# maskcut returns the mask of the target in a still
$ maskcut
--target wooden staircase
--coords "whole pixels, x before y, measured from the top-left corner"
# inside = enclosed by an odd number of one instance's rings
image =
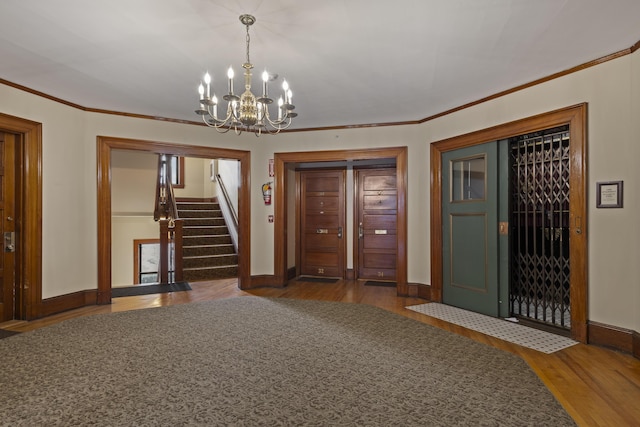
[[[218,203],[216,201],[193,199],[177,199],[178,217],[184,221],[183,232],[183,280],[192,282],[237,277],[238,273],[238,264],[237,255],[226,224]]]

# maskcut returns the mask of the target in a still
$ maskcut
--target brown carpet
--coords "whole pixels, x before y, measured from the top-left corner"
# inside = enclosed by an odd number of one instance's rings
[[[78,318],[0,341],[0,355],[4,367],[0,371],[0,425],[45,426],[96,425],[309,426],[567,426],[576,425],[525,362],[519,357],[422,323],[368,305],[250,297],[238,298]]]

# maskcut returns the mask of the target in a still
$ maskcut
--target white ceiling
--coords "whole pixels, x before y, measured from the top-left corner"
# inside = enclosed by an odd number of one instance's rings
[[[241,65],[245,59],[245,28],[237,18],[244,13],[254,14],[257,22],[251,28],[251,60],[254,65],[254,92],[259,92],[260,74],[265,69],[289,80],[298,115],[293,128],[312,128],[419,120],[633,46],[640,38],[640,0],[172,0],[0,0],[0,78],[87,108],[196,121],[197,85],[207,69],[214,77],[213,89],[219,94],[226,89],[226,69],[232,64],[236,72],[236,91],[241,85]],[[279,88],[279,84],[269,88],[272,96]]]

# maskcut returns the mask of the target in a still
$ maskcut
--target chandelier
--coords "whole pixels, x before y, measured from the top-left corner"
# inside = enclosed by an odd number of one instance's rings
[[[264,132],[276,134],[290,126],[293,118],[298,114],[292,111],[296,108],[292,103],[292,92],[286,80],[282,84],[283,93],[277,101],[277,113],[275,117],[269,112],[269,107],[274,101],[268,95],[267,87],[268,81],[275,79],[265,70],[262,74],[262,96],[256,97],[251,91],[251,81],[253,65],[250,60],[249,51],[250,42],[249,27],[255,23],[255,16],[244,14],[238,18],[246,27],[246,61],[242,66],[244,70],[244,84],[245,92],[238,96],[234,91],[234,73],[233,68],[229,68],[227,73],[228,81],[228,93],[221,98],[226,101],[226,110],[223,116],[218,116],[218,99],[215,94],[211,94],[212,78],[207,71],[202,82],[198,87],[200,107],[195,112],[202,117],[203,121],[207,126],[215,128],[219,133],[225,133],[232,129],[239,135],[244,131],[252,132],[257,136]]]

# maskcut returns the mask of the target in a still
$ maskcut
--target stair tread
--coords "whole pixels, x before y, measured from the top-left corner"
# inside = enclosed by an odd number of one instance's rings
[[[183,227],[183,255],[183,269],[185,280],[208,280],[212,279],[237,276],[237,254],[218,202],[206,200],[182,200],[177,202],[179,217],[184,220]],[[223,264],[221,265],[207,265],[209,264]]]
[[[184,239],[201,239],[204,237],[229,237],[229,235],[227,234],[200,234],[196,236],[182,236],[182,240],[184,241]],[[183,244],[182,246],[184,247],[185,245]]]
[[[181,219],[186,220],[198,221],[209,220],[214,220],[218,221],[222,218],[220,217],[181,217]]]
[[[222,257],[229,257],[236,256],[238,255],[234,253],[230,253],[228,254],[216,254],[204,255],[200,255],[184,256],[183,259],[198,259],[203,258]]]
[[[231,268],[238,267],[238,264],[227,264],[229,265],[216,266],[196,267],[187,267],[183,268],[184,271],[188,271],[207,270],[214,270],[226,268]]]
[[[192,248],[216,248],[233,246],[233,244],[231,243],[227,243],[225,244],[201,245],[190,245],[187,247]],[[185,247],[184,244],[183,247]]]

